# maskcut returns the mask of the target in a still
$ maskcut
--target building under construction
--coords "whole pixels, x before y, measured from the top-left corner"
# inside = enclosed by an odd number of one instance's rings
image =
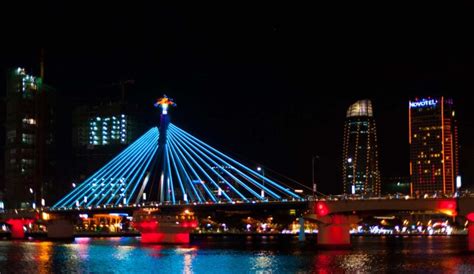
[[[125,148],[143,133],[144,123],[143,112],[139,106],[135,104],[130,104],[122,100],[113,101],[92,102],[76,107],[73,113],[73,137],[72,141],[73,147],[73,166],[71,187],[76,183],[82,180],[98,169]]]
[[[16,68],[7,71],[4,121],[5,129],[4,150],[5,154],[4,161],[4,179],[6,208],[18,208],[33,207],[44,205],[49,197],[55,184],[56,156],[55,148],[56,138],[55,130],[56,112],[56,99],[55,90],[44,84],[42,78],[28,74],[24,68]]]

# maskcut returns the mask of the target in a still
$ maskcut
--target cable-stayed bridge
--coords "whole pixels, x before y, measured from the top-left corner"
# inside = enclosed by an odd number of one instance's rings
[[[216,149],[171,123],[168,113],[169,107],[176,105],[172,100],[165,96],[154,105],[162,109],[159,127],[153,127],[109,162],[66,195],[50,208],[51,212],[68,212],[73,215],[76,210],[86,210],[89,214],[102,210],[111,213],[118,209],[133,212],[136,228],[142,233],[142,242],[167,242],[178,243],[189,242],[189,233],[197,224],[189,209],[201,212],[219,209],[246,210],[280,210],[288,206],[306,210],[307,202],[290,187],[248,167],[230,156]],[[176,213],[182,210],[183,206],[187,207],[184,213]]]
[[[334,199],[322,196],[308,201],[283,181],[277,180],[258,172],[226,154],[216,149],[171,123],[167,109],[175,103],[165,96],[155,104],[162,109],[159,127],[153,127],[109,162],[66,195],[53,206],[40,212],[7,212],[0,215],[12,228],[12,238],[24,238],[24,227],[38,220],[48,221],[48,238],[73,237],[73,226],[78,216],[86,214],[106,213],[115,214],[122,212],[133,215],[133,221],[144,242],[163,243],[189,243],[190,232],[196,228],[199,215],[220,211],[258,215],[278,212],[290,216],[299,217],[300,227],[300,236],[304,237],[304,219],[318,223],[318,244],[333,246],[350,244],[350,227],[358,223],[361,216],[371,215],[383,212],[423,212],[464,218],[469,224],[468,237],[469,249],[474,251],[474,196],[439,197],[424,199],[409,197],[393,199],[389,197],[342,197]]]
[[[153,127],[103,167],[83,182],[54,205],[52,209],[70,209],[82,207],[93,207],[109,205],[115,206],[158,202],[162,204],[219,203],[251,202],[280,201],[303,201],[302,197],[295,193],[295,189],[275,181],[252,169],[209,145],[169,122],[167,111],[162,111],[160,127]]]

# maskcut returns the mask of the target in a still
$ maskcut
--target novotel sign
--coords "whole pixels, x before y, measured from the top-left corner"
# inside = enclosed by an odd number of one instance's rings
[[[427,99],[423,98],[423,99],[417,101],[411,102],[410,103],[410,107],[413,108],[428,107],[432,106],[436,106],[438,102],[438,100],[434,99]]]

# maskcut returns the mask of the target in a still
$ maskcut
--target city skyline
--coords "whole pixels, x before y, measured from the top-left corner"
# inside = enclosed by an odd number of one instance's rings
[[[456,27],[447,32],[444,24],[429,29],[413,27],[420,15],[414,14],[405,20],[400,31],[394,31],[390,18],[386,19],[389,26],[355,21],[345,24],[351,12],[342,16],[340,23],[325,25],[323,16],[314,21],[313,8],[290,7],[291,14],[286,18],[287,7],[276,5],[270,8],[261,6],[250,11],[243,7],[216,13],[197,7],[199,14],[179,7],[165,7],[155,10],[138,4],[131,6],[98,6],[93,9],[83,6],[70,10],[63,6],[49,5],[39,8],[45,12],[44,17],[35,12],[26,17],[16,9],[3,19],[8,26],[5,35],[12,38],[0,53],[0,69],[23,66],[34,75],[39,75],[40,48],[44,48],[45,82],[57,88],[64,97],[65,106],[76,100],[89,98],[105,100],[122,95],[119,87],[110,87],[111,83],[133,79],[136,83],[127,87],[126,97],[135,101],[149,111],[150,120],[159,120],[153,111],[152,102],[164,93],[176,99],[179,105],[172,119],[197,136],[204,137],[215,146],[254,161],[304,183],[311,184],[311,160],[313,155],[320,155],[319,190],[330,193],[339,193],[344,116],[346,107],[354,101],[364,98],[371,99],[378,117],[379,157],[381,174],[388,177],[409,175],[408,115],[406,110],[409,99],[416,96],[451,96],[457,103],[461,151],[460,166],[467,185],[474,181],[472,154],[474,150],[474,126],[471,119],[474,115],[469,103],[472,99],[474,68],[468,64],[473,55],[469,43],[439,43],[439,39],[450,41],[464,38],[462,16],[449,23]],[[43,32],[30,32],[30,44],[25,45],[20,34],[38,21],[44,24]],[[69,27],[69,31],[59,30],[55,21]],[[136,13],[141,14],[140,20],[133,20]],[[91,14],[85,22],[82,14]]]
[[[403,113],[402,109],[406,110],[406,104],[404,107],[403,103],[408,104],[410,96],[404,96],[403,101],[399,98],[386,98],[374,96],[370,96],[368,98],[375,97],[378,102],[382,101],[383,106],[389,104],[390,110],[386,113],[382,107],[380,112],[383,120],[390,119],[392,124],[402,122],[399,120],[405,120],[405,125],[402,124],[401,130],[397,131],[396,135],[386,133],[384,129],[384,125],[382,125],[381,135],[382,135],[380,143],[382,143],[380,160],[381,164],[382,183],[385,176],[406,176],[409,174],[409,170],[406,166],[406,162],[404,162],[403,158],[408,162],[409,156],[408,142],[405,144],[401,141],[402,131],[409,130],[406,121],[408,121],[401,117],[407,115]],[[295,179],[308,185],[310,184],[310,173],[311,171],[310,160],[306,159],[307,166],[304,168],[299,167],[299,168],[285,166],[286,161],[277,161],[276,165],[273,161],[268,161],[265,156],[263,158],[261,153],[255,153],[255,148],[259,146],[264,146],[265,151],[272,151],[272,144],[278,146],[279,144],[267,137],[262,140],[260,136],[269,134],[260,130],[253,122],[251,117],[248,117],[249,113],[245,113],[245,114],[249,120],[247,124],[253,125],[251,129],[246,131],[241,129],[237,132],[240,134],[244,133],[247,144],[251,147],[253,146],[254,150],[249,151],[242,153],[242,151],[232,150],[228,149],[224,142],[216,142],[215,144],[229,152],[239,154],[244,160],[251,159],[255,159],[255,165],[264,165],[273,170],[277,170],[278,172]],[[323,148],[321,153],[321,149],[311,154],[321,154],[323,162],[321,164],[323,172],[316,175],[318,180],[321,183],[318,188],[324,192],[337,194],[340,193],[340,188],[333,187],[328,182],[335,181],[340,182],[340,178],[341,167],[338,163],[341,158],[324,151],[328,149],[317,144],[318,143],[309,144],[314,147]],[[227,134],[231,133],[230,140],[237,143],[232,147],[238,146],[239,139],[236,133],[232,134],[233,130],[228,128],[225,129],[221,127],[216,133],[216,129],[209,128],[212,124],[205,125],[208,130],[207,132],[211,132],[217,136],[221,135],[220,133],[225,132],[224,136],[230,136]],[[298,113],[280,113],[279,117],[287,118],[282,121],[271,121],[274,125],[275,123],[285,125],[277,131],[286,138],[288,133],[284,128],[289,121],[287,116],[302,115]],[[462,103],[460,107],[461,127],[461,136],[469,136],[469,126],[467,133],[462,131],[466,129],[464,121],[462,120],[464,109]],[[295,154],[290,147],[287,148],[289,154],[294,153],[294,158],[298,159],[299,163],[306,162],[301,158],[311,157],[311,155],[304,156],[300,156],[302,153]],[[335,136],[339,135],[341,141],[343,136],[341,128],[335,130],[331,127],[337,127],[334,125],[324,124],[335,133]],[[174,114],[178,120],[184,116],[179,112],[189,112],[185,109],[179,107]],[[470,155],[464,155],[461,152],[461,173],[464,175],[462,167],[466,165],[465,160]],[[178,96],[177,98],[183,98],[186,108],[190,107],[195,110],[195,106],[186,102],[189,98]],[[464,183],[468,186],[470,185],[469,176],[469,170],[466,170],[467,178],[463,178]],[[328,135],[326,139],[335,146],[341,146],[343,143],[334,142]],[[387,161],[390,156],[386,156],[395,153],[399,160],[395,160]],[[201,116],[201,119],[205,119],[203,113],[194,113],[192,119]],[[307,109],[307,107],[312,107],[307,104],[305,111],[306,116],[311,115],[312,109]],[[336,175],[324,174],[324,171],[329,169],[336,173]],[[115,93],[120,94],[119,89],[115,90],[106,90],[106,92],[111,92],[115,95]],[[340,110],[340,113],[333,115],[341,117],[338,119],[342,120],[341,113],[345,113],[345,110]],[[267,105],[264,108],[267,115],[274,110],[269,110]],[[400,148],[405,149],[405,155],[400,156]],[[192,125],[187,121],[183,121],[188,125],[191,130],[194,130]],[[282,138],[277,133],[276,138],[280,143]],[[309,119],[313,120],[318,117],[303,117],[303,119]],[[339,105],[334,105],[334,109],[344,107],[338,104]],[[402,101],[399,105],[392,104],[395,100],[399,102]],[[463,140],[465,139],[461,137],[461,147],[464,147]],[[153,115],[153,110],[151,105],[149,108],[151,114]],[[316,105],[321,105],[321,101],[316,101]],[[292,143],[292,145],[300,146],[302,144]],[[251,139],[254,138],[256,133],[257,135],[256,141]],[[268,117],[259,117],[259,120],[267,118]],[[224,120],[229,118],[225,116],[221,118]],[[394,109],[399,115],[394,115]],[[302,121],[297,121],[300,127]],[[132,100],[139,101],[134,98],[132,96]],[[215,100],[215,96],[209,100]],[[219,119],[214,115],[213,119]],[[307,150],[304,153],[309,154]],[[386,168],[387,166],[391,166],[391,168]],[[201,132],[194,131],[198,134]],[[325,98],[326,102],[329,98]],[[467,146],[469,146],[469,142],[467,142]],[[326,186],[323,182],[327,182]],[[142,103],[147,105],[147,102]],[[256,109],[253,109],[254,114]],[[398,148],[393,148],[394,145]],[[299,151],[305,150],[304,148]],[[316,121],[320,123],[322,121]],[[310,129],[312,132],[314,129]],[[218,104],[218,102],[213,103]],[[377,112],[377,107],[375,107]],[[256,157],[252,155],[257,155]]]
[[[471,40],[474,6],[470,1],[430,2],[295,2],[215,2],[195,1],[187,3],[135,1],[97,2],[3,1],[1,6],[0,92],[0,272],[171,273],[297,273],[474,272],[474,44]]]

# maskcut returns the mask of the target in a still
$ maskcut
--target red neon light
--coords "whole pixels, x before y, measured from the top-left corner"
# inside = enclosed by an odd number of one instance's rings
[[[329,246],[346,246],[350,245],[350,232],[349,234],[350,226],[347,217],[343,215],[332,215],[331,219],[329,224],[322,224],[318,226],[318,245]]]
[[[346,224],[347,222],[347,220],[345,216],[341,215],[334,215],[332,218],[332,224]]]
[[[442,133],[441,131],[442,137],[442,143],[441,141],[442,147],[442,154],[441,152],[442,157],[443,177],[442,175],[443,183],[443,193],[446,193],[446,172],[445,161],[446,157],[445,152],[445,136],[444,127],[445,129],[444,120],[444,97],[441,97],[441,127]]]
[[[317,201],[315,208],[315,212],[318,216],[322,217],[323,216],[327,216],[325,215],[329,214],[329,210],[327,204],[324,202],[320,202],[322,201],[318,202]]]
[[[134,223],[133,226],[138,230],[143,233],[144,232],[155,232],[158,228],[159,224],[157,221],[153,220],[151,221],[143,221]]]
[[[468,226],[468,250],[470,251],[474,251],[474,224],[472,223],[471,222]],[[469,213],[472,214],[474,213]]]
[[[331,245],[345,245],[350,244],[350,236],[349,231],[346,230],[344,226],[332,225],[324,229],[326,230],[324,234],[324,240],[318,238],[318,243],[322,244]]]
[[[451,216],[455,216],[457,215],[456,208],[456,201],[454,200],[442,200],[444,201],[439,201],[437,204],[437,209],[443,213],[448,215]]]
[[[136,222],[132,225],[141,232],[153,232],[157,230],[160,225],[158,221],[153,220],[151,221],[146,221]],[[177,222],[177,223],[180,227],[189,228],[195,228],[199,225],[198,224],[197,220],[193,220],[189,221]]]
[[[25,234],[23,227],[23,226],[28,225],[34,222],[34,220],[30,219],[9,219],[5,222],[9,225],[10,225],[11,235],[12,238],[19,239],[24,238]]]
[[[467,220],[471,221],[469,222],[474,222],[474,212],[472,212],[466,215]]]
[[[155,232],[151,232],[149,233],[142,233],[141,238],[141,242],[144,243],[162,243],[183,244],[188,244],[190,241],[190,237],[189,233],[167,233]]]
[[[180,223],[181,228],[182,227],[189,228],[196,228],[198,224],[197,220],[192,220],[194,221],[187,221]]]

